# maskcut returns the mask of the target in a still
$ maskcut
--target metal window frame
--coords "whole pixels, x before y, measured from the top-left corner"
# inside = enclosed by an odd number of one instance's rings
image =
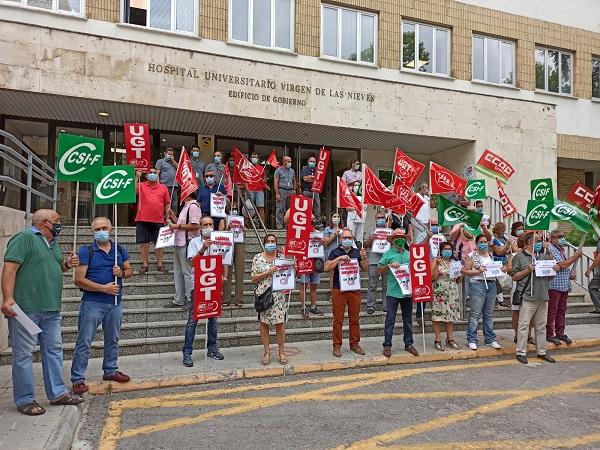
[[[544,86],[543,90],[552,94],[565,95],[573,95],[573,65],[574,53],[557,49],[539,46],[534,47],[534,59],[535,57],[535,51],[540,50],[544,52]],[[548,86],[548,78],[549,74],[548,69],[548,51],[558,52],[558,92],[549,91]],[[562,58],[563,54],[569,56],[569,67],[570,71],[569,82],[569,92],[562,92],[562,86],[561,82],[562,78]],[[536,89],[539,89],[536,85]]]
[[[176,26],[177,0],[170,0],[171,13],[170,28],[168,29],[158,28],[150,26],[151,8],[151,0],[147,0],[147,6],[146,25],[141,25],[131,24],[125,20],[130,15],[126,13],[127,4],[125,0],[120,2],[121,12],[120,10],[121,23],[136,27],[164,32],[181,34],[191,36],[199,36],[199,0],[193,0],[194,11],[193,12],[194,22],[193,31],[176,30]],[[57,1],[59,0],[52,0]]]
[[[44,8],[37,6],[28,4],[28,0],[21,0],[17,1],[0,1],[0,3],[5,3],[11,5],[19,5],[25,8],[30,8],[35,10],[42,11],[51,12],[70,16],[81,17],[86,18],[86,0],[79,0],[80,4],[80,12],[79,13],[71,11],[59,9],[59,0],[52,0],[52,5],[50,9]]]
[[[600,56],[592,56],[592,78],[591,76],[592,81],[592,85],[593,87],[594,70],[593,72],[594,67],[594,63],[596,60],[599,66],[599,70],[598,74],[599,80],[599,85],[600,83]],[[592,98],[595,99],[600,99],[600,92],[599,95],[597,97],[593,95],[593,88],[592,91]]]
[[[478,34],[473,34],[472,39],[472,50],[473,48],[473,39],[478,38],[483,39],[484,43],[483,48],[484,77],[483,81],[474,77],[474,70],[475,64],[474,51],[472,51],[472,79],[500,86],[516,86],[516,42],[507,39],[499,38]],[[498,76],[500,82],[496,83],[488,80],[488,59],[487,44],[488,40],[493,40],[498,42],[499,55]],[[513,78],[512,83],[506,83],[502,82],[502,50],[501,45],[502,43],[509,44],[512,49],[512,62]]]
[[[420,29],[421,26],[430,27],[434,30],[432,34],[433,40],[432,59],[433,61],[431,74],[450,76],[451,66],[451,43],[452,33],[450,28],[424,23],[418,22],[411,20],[406,20],[401,22],[401,60],[403,62],[404,26],[406,24],[412,24],[415,28],[415,41],[414,45],[415,63],[415,68],[408,68],[404,67],[402,62],[400,65],[401,70],[411,71],[418,73],[430,73],[428,72],[420,72],[416,67],[416,61],[418,57]],[[448,33],[448,36],[446,44],[447,68],[446,72],[437,71],[437,63],[436,59],[437,53],[437,42],[436,38],[439,31]]]

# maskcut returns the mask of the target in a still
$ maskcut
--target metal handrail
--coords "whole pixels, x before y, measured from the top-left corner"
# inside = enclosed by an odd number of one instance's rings
[[[249,201],[256,216],[258,217],[261,229],[264,233],[263,237],[267,235],[268,231],[266,227],[261,218],[257,208],[255,204],[244,189],[236,186],[236,188],[238,191],[238,196],[242,201],[242,208],[245,212],[250,222],[258,241],[264,251],[263,239],[261,239],[259,231],[254,221],[254,219],[251,215],[246,204],[246,201]]]

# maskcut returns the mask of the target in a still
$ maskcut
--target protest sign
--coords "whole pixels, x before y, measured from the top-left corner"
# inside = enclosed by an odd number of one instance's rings
[[[322,147],[319,152],[317,159],[312,186],[312,192],[322,192],[325,183],[325,179],[326,175],[331,152]]]
[[[390,267],[390,270],[400,287],[401,291],[403,295],[410,295],[412,292],[410,281],[410,272],[408,264],[404,264],[395,269]]]
[[[297,267],[297,274],[300,275],[312,274],[315,270],[315,264],[314,259],[310,258],[299,257],[296,259]]]
[[[272,291],[287,291],[295,289],[295,260],[293,259],[276,258],[273,263],[279,270],[273,274],[273,278]]]
[[[166,225],[165,227],[160,227],[157,240],[155,244],[155,249],[166,248],[175,246],[175,231]]]
[[[429,252],[429,248],[427,244],[424,243],[420,244],[414,244],[409,246],[410,256],[410,265],[411,285],[413,292],[413,302],[427,302],[433,300],[433,294],[430,261]]]
[[[486,188],[486,184],[485,179],[472,179],[467,181],[467,186],[465,190],[465,194],[466,198],[470,200],[483,199],[487,198]]]
[[[531,199],[536,201],[553,202],[554,200],[552,184],[552,179],[548,178],[543,179],[538,179],[530,180]]]
[[[243,230],[244,224],[244,219],[242,216],[238,216],[228,215],[227,218],[227,225],[230,226],[230,230],[233,234],[234,238],[234,243],[244,243],[244,234]]]
[[[151,165],[151,144],[148,124],[134,123],[124,123],[124,130],[126,153],[126,163],[129,165],[133,165],[135,169],[143,173],[149,172]]]
[[[462,274],[463,265],[462,261],[452,261],[450,262],[449,271],[449,276],[451,279],[455,279],[461,276]]]
[[[218,193],[210,193],[210,213],[211,217],[218,217],[225,218],[227,215],[225,210],[227,202],[227,197],[221,193],[217,192]]]
[[[101,179],[102,175],[104,148],[104,140],[95,138],[60,133],[58,140],[57,168],[56,175],[58,181],[72,181],[97,182]]]
[[[502,268],[503,266],[502,261],[494,261],[490,262],[485,265],[485,270],[484,274],[485,278],[491,278],[500,277],[504,275],[504,271],[503,273]]]
[[[557,275],[553,267],[557,264],[556,260],[535,260],[535,277],[549,277]]]
[[[325,249],[323,243],[322,245],[322,240],[324,236],[324,232],[311,232],[309,240],[309,247],[308,258],[320,258],[325,259]]]
[[[452,226],[458,223],[464,223],[472,228],[478,228],[482,220],[483,214],[473,211],[471,211],[454,204],[442,196],[438,196],[437,199],[438,223],[439,226]]]
[[[361,289],[360,282],[360,268],[359,263],[357,259],[352,259],[347,262],[343,262],[338,264],[339,275],[340,291],[344,292],[347,291],[356,291]]]
[[[133,166],[123,165],[121,166],[103,166],[100,170],[102,175],[100,181],[95,186],[95,204],[136,203],[135,178],[135,170]]]
[[[209,248],[209,255],[221,255],[223,259],[222,260],[222,265],[231,265],[233,256],[233,233],[225,231],[212,231],[210,237],[211,242],[212,240],[212,244]]]
[[[524,225],[527,230],[549,230],[550,224],[550,215],[552,208],[552,204],[548,202],[529,200],[527,206],[527,212]]]
[[[311,225],[312,199],[301,195],[291,195],[290,200],[290,211],[287,231],[286,252],[289,255],[307,256],[308,252]]]
[[[212,318],[221,316],[223,292],[223,269],[222,258],[219,256],[196,256],[193,261],[194,265],[194,281],[193,316],[194,320],[198,320]]]
[[[390,249],[391,245],[388,241],[387,238],[391,235],[392,231],[390,228],[376,228],[374,232],[375,237],[373,240],[371,247],[371,252],[379,254],[383,254]]]

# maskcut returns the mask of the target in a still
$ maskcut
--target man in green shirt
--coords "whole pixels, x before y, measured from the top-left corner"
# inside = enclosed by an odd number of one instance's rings
[[[412,320],[412,297],[410,293],[403,293],[401,287],[396,278],[392,273],[387,278],[387,289],[386,304],[387,308],[384,331],[383,355],[387,357],[391,356],[392,339],[393,335],[398,307],[400,306],[402,314],[404,335],[403,337],[406,351],[418,357],[418,352],[413,345]],[[402,265],[407,265],[407,272],[410,261],[409,253],[406,248],[407,240],[407,236],[404,230],[400,228],[394,231],[388,238],[392,246],[381,258],[378,265],[378,271],[383,274],[389,270],[397,269]]]
[[[2,275],[2,291],[3,299],[1,311],[7,317],[12,350],[12,372],[14,401],[19,411],[27,415],[42,415],[46,410],[34,400],[33,357],[34,346],[39,342],[46,394],[52,405],[72,405],[81,403],[83,399],[67,390],[63,377],[63,352],[60,326],[61,320],[62,273],[79,264],[78,256],[71,253],[65,261],[61,253],[56,239],[61,229],[60,217],[57,212],[47,209],[40,209],[33,214],[31,228],[18,233],[9,240],[5,254]],[[16,319],[15,304],[42,330],[38,335],[32,335]]]

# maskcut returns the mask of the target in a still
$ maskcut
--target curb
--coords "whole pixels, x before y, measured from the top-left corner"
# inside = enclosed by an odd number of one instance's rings
[[[46,450],[66,450],[71,448],[79,422],[82,416],[82,406],[64,406],[63,409],[58,418],[57,423],[51,434],[43,448]]]
[[[289,364],[283,367],[252,368],[204,374],[182,375],[164,378],[150,378],[137,380],[122,384],[105,381],[91,382],[87,383],[90,395],[101,395],[145,390],[206,384],[247,379],[252,379],[323,372],[345,369],[352,369],[372,367],[391,366],[401,364],[416,364],[430,362],[453,361],[502,356],[515,354],[515,345],[501,348],[503,349],[461,350],[450,352],[426,354],[415,357],[411,355],[393,355],[388,358],[381,355],[345,360],[319,363]],[[568,346],[558,346],[548,343],[548,350],[562,351],[572,349],[586,348],[600,346],[600,338],[579,340]]]

